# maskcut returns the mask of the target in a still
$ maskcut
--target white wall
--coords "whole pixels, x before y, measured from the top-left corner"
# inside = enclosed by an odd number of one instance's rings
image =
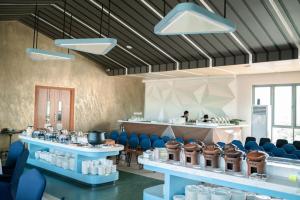
[[[286,73],[277,73],[250,75],[240,75],[235,78],[231,77],[207,78],[189,78],[169,80],[150,81],[146,81],[145,98],[145,118],[151,120],[162,120],[167,121],[168,119],[181,116],[184,110],[190,110],[190,118],[195,119],[201,116],[205,113],[212,115],[218,114],[243,119],[249,124],[249,127],[244,129],[243,134],[244,139],[247,135],[251,135],[251,118],[252,96],[252,85],[275,84],[300,83],[300,72],[288,72]]]
[[[167,121],[173,118],[177,118],[181,116],[186,109],[190,112],[190,119],[200,119],[205,114],[212,116],[218,115],[223,116],[229,116],[233,117],[236,116],[236,79],[233,77],[220,77],[218,78],[191,78],[167,80],[151,81],[146,81],[145,100],[145,119],[152,120]]]

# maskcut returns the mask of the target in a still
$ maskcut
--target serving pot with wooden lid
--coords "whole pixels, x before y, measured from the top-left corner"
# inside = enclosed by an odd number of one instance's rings
[[[268,156],[265,152],[259,151],[252,151],[247,154],[247,159],[250,161],[260,162],[265,161]]]
[[[174,140],[170,141],[168,141],[165,145],[167,149],[176,149],[180,147],[180,143]]]
[[[214,144],[210,145],[208,145],[204,147],[203,152],[205,155],[219,155],[221,152],[220,148],[216,145]]]

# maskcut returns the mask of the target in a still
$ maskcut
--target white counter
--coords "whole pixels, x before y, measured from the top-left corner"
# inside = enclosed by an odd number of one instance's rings
[[[180,180],[176,184],[184,183],[185,181],[190,180],[205,182],[213,184],[247,191],[262,194],[288,199],[294,199],[292,200],[300,199],[300,185],[294,182],[289,181],[288,178],[274,175],[271,176],[265,181],[255,179],[251,179],[245,176],[234,176],[223,172],[219,173],[214,171],[203,168],[199,169],[191,166],[184,166],[172,164],[172,162],[160,162],[146,159],[141,156],[139,158],[139,163],[144,165],[144,168],[148,170],[160,172],[165,174],[165,176],[173,176],[180,177]],[[164,188],[173,188],[175,183],[169,181],[169,177],[164,183],[168,185]],[[174,190],[170,193],[166,193],[164,199],[169,200],[174,194]]]
[[[220,125],[212,123],[207,123],[191,124],[178,124],[161,122],[151,121],[132,121],[118,120],[119,123],[128,123],[137,124],[154,125],[172,126],[186,127],[197,128],[220,129],[224,129],[239,128],[248,127],[248,124],[244,124],[236,125],[233,124],[229,125]]]
[[[49,141],[44,140],[36,138],[33,138],[25,136],[20,135],[19,137],[22,141],[26,142],[37,143],[41,144],[50,145],[54,147],[57,147],[71,150],[76,151],[91,153],[95,153],[108,152],[122,151],[124,148],[124,146],[122,145],[117,144],[114,146],[108,146],[98,145],[97,147],[87,146],[79,146],[70,144],[66,144]]]

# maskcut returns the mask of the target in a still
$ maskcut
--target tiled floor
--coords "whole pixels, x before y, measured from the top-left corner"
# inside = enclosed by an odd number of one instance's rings
[[[94,187],[92,188],[88,186],[77,183],[65,178],[57,176],[47,172],[43,172],[47,180],[46,193],[51,195],[60,199],[64,198],[66,200],[142,200],[143,192],[145,188],[160,184],[162,183],[162,181],[122,171],[120,171],[120,179],[113,185],[111,184]]]

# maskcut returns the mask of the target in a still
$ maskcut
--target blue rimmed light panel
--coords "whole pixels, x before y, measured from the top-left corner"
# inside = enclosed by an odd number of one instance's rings
[[[44,50],[39,49],[35,48],[28,48],[27,47],[26,52],[31,59],[35,61],[39,61],[54,60],[71,60],[75,58],[75,56],[74,55],[57,52]]]
[[[236,30],[235,24],[230,20],[211,12],[206,9],[201,7],[194,3],[181,3],[176,5],[174,9],[173,9],[155,26],[154,30],[155,34],[162,35],[169,35],[192,34],[200,34],[217,33],[221,33],[232,32]]]
[[[104,55],[117,45],[117,40],[113,38],[85,38],[83,39],[59,39],[55,40],[55,45],[62,47],[84,52],[99,55]]]

